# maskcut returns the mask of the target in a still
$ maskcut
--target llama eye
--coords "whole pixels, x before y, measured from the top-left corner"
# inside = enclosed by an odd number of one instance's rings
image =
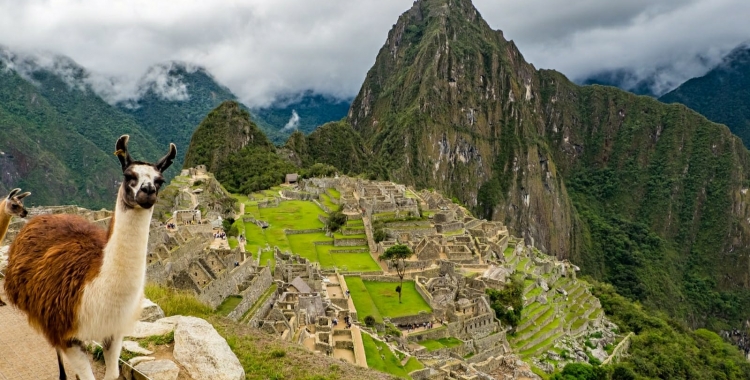
[[[125,177],[124,176],[126,182],[132,182],[136,180],[135,176],[128,174],[126,174]]]

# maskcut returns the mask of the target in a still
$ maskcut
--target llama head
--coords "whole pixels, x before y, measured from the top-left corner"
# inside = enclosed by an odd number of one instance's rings
[[[115,156],[116,154],[122,166],[124,178],[121,188],[121,197],[126,207],[133,209],[137,208],[146,209],[150,209],[156,202],[159,189],[164,184],[163,173],[172,163],[176,155],[176,146],[171,143],[167,154],[154,164],[146,162],[133,160],[128,151],[128,145],[129,135],[123,135],[117,140]]]
[[[11,215],[16,216],[23,218],[27,216],[28,212],[25,208],[23,204],[23,199],[31,194],[30,192],[20,193],[22,189],[18,188],[14,188],[8,195],[5,200],[4,205],[4,211],[7,215]]]

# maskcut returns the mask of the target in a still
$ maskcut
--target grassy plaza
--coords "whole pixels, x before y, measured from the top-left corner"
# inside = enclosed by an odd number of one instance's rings
[[[398,303],[398,294],[395,290],[399,283],[388,282],[364,281],[359,277],[353,276],[346,276],[346,282],[349,290],[360,320],[363,321],[367,315],[372,315],[378,323],[382,323],[384,317],[399,317],[412,315],[416,315],[421,311],[432,312],[431,308],[424,299],[416,290],[415,285],[413,281],[404,281],[402,295],[402,303]]]

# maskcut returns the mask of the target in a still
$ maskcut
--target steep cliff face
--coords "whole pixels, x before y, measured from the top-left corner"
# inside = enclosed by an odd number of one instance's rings
[[[564,184],[550,158],[551,153],[543,137],[543,115],[536,69],[525,61],[513,42],[506,41],[501,32],[492,30],[469,1],[450,1],[430,0],[416,2],[410,10],[401,16],[391,31],[350,110],[348,121],[372,146],[375,157],[393,179],[423,187],[434,187],[458,197],[467,205],[485,216],[505,221],[515,232],[560,257],[568,257],[573,249],[573,213]]]
[[[421,187],[434,187],[458,198],[480,215],[504,221],[515,233],[547,252],[580,264],[584,272],[613,283],[622,294],[668,311],[698,326],[745,318],[750,302],[749,260],[750,214],[748,207],[748,152],[730,131],[681,106],[667,106],[651,98],[637,96],[613,88],[598,86],[578,87],[556,71],[539,71],[525,61],[513,42],[504,40],[501,32],[491,30],[468,0],[421,0],[401,16],[390,32],[349,112],[347,121],[364,139],[373,154],[373,163],[383,176]]]

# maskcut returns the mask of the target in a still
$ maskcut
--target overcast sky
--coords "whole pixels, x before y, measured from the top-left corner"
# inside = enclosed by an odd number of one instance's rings
[[[173,60],[187,61],[205,67],[250,106],[266,105],[276,96],[310,89],[342,97],[354,97],[397,16],[412,6],[410,0],[249,0],[237,1],[147,0],[137,1],[53,0],[0,0],[0,43],[17,52],[49,51],[66,55],[93,72],[93,78],[116,77],[109,81],[109,99],[125,99],[137,93],[134,83],[153,65]],[[702,74],[732,48],[750,39],[750,0],[475,0],[475,5],[493,28],[503,30],[506,38],[515,40],[525,58],[539,68],[554,68],[577,80],[602,70],[627,69],[647,77],[659,69],[657,80],[661,92],[691,77]]]

